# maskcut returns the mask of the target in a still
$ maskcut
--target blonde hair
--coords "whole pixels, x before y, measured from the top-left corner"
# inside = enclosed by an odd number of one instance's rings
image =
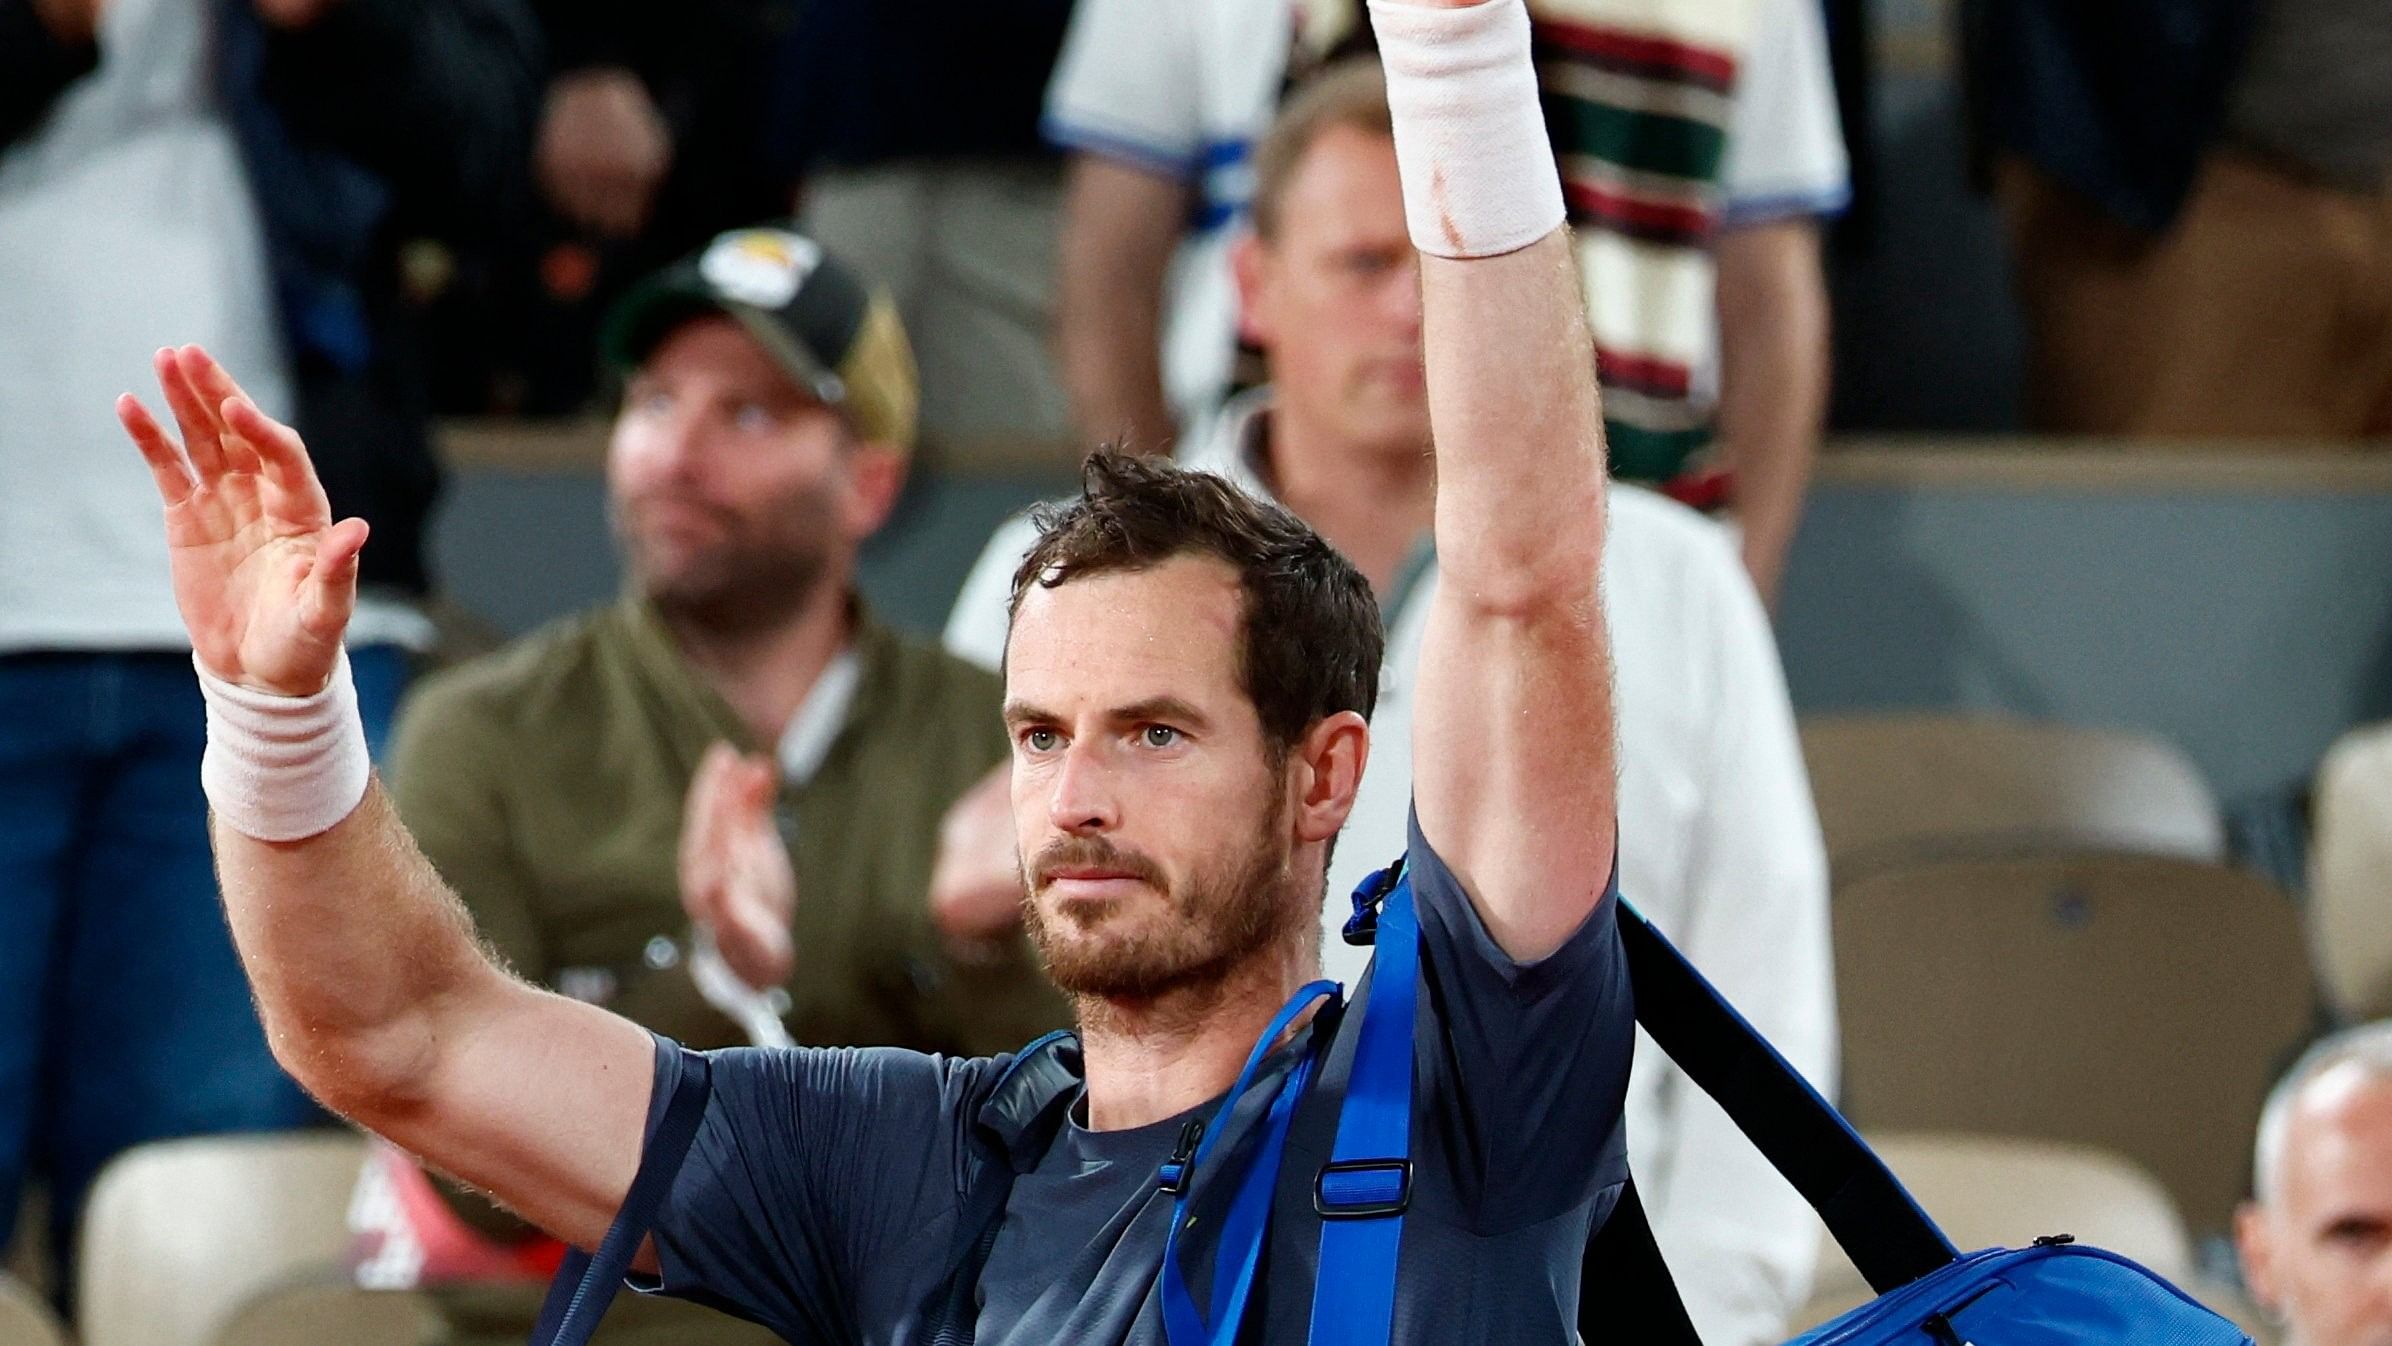
[[[1326,131],[1343,127],[1392,138],[1392,123],[1382,69],[1376,56],[1368,55],[1337,60],[1311,76],[1291,94],[1255,150],[1252,216],[1256,235],[1268,240],[1276,234],[1288,185],[1305,155]]]

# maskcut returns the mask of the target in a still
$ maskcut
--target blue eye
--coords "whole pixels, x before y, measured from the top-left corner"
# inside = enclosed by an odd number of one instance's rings
[[[1059,742],[1059,736],[1054,730],[1047,728],[1033,728],[1024,732],[1021,737],[1024,745],[1032,751],[1041,753],[1051,751]]]
[[[1167,748],[1179,741],[1182,736],[1178,730],[1168,725],[1147,725],[1142,732],[1142,738],[1148,747]]]

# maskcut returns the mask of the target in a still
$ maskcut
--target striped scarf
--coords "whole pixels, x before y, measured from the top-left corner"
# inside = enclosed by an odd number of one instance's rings
[[[1710,246],[1721,206],[1720,180],[1737,76],[1755,18],[1755,0],[1528,0],[1548,123],[1572,223],[1602,384],[1613,474],[1654,485],[1700,508],[1724,504],[1729,482],[1712,452],[1712,409],[1694,399],[1694,369],[1708,359],[1715,343],[1715,268]],[[1356,0],[1295,0],[1299,36],[1291,74],[1368,43]]]

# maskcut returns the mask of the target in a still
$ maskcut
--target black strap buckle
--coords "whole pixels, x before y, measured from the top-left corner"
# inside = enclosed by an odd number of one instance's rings
[[[1325,1219],[1381,1218],[1406,1212],[1412,1191],[1413,1167],[1409,1158],[1371,1158],[1327,1162],[1320,1170],[1314,1185],[1314,1208]]]
[[[1396,863],[1373,872],[1358,884],[1351,897],[1352,914],[1342,927],[1341,936],[1350,946],[1365,947],[1375,944],[1380,903],[1400,884],[1405,868],[1405,860],[1399,859]]]
[[[1204,1122],[1192,1119],[1183,1124],[1172,1155],[1158,1169],[1157,1182],[1160,1190],[1176,1195],[1184,1191],[1188,1183],[1193,1157],[1204,1133]]]

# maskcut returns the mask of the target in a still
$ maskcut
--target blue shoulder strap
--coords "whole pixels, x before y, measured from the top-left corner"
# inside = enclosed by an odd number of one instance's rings
[[[1299,988],[1258,1037],[1241,1072],[1206,1124],[1192,1123],[1196,1143],[1183,1160],[1177,1152],[1158,1171],[1158,1186],[1175,1196],[1160,1269],[1160,1302],[1169,1346],[1233,1346],[1242,1328],[1263,1250],[1289,1128],[1316,1064],[1321,1037],[1295,1061],[1281,1082],[1227,1212],[1219,1222],[1209,1312],[1197,1309],[1182,1267],[1178,1243],[1182,1231],[1197,1223],[1189,1213],[1196,1171],[1205,1168],[1230,1128],[1238,1104],[1254,1083],[1274,1045],[1304,1011],[1325,1000],[1334,1005],[1339,990],[1333,982],[1316,981]]]
[[[1314,1179],[1313,1204],[1323,1220],[1309,1340],[1316,1345],[1385,1346],[1390,1337],[1402,1227],[1413,1184],[1410,1151],[1413,1085],[1413,1041],[1419,978],[1418,926],[1408,865],[1400,864],[1367,880],[1355,896],[1356,913],[1346,932],[1350,941],[1369,937],[1375,924],[1376,962],[1330,1160]]]
[[[683,1052],[680,1075],[655,1129],[645,1140],[640,1166],[612,1224],[594,1254],[570,1250],[552,1281],[530,1339],[534,1346],[586,1346],[620,1286],[685,1160],[711,1094],[711,1063],[702,1053]]]

